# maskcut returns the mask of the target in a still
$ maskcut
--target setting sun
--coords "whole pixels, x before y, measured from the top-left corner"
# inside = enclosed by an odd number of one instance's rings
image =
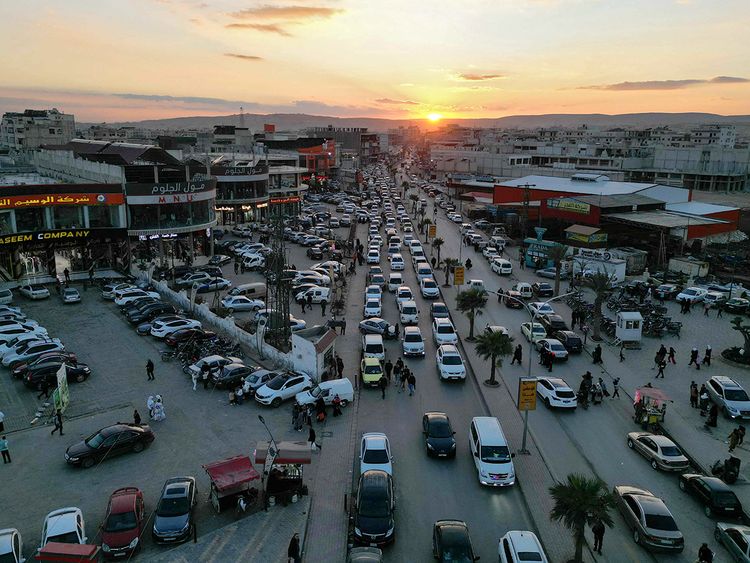
[[[436,122],[440,120],[443,116],[441,114],[437,113],[431,113],[427,115],[427,119],[432,122]]]

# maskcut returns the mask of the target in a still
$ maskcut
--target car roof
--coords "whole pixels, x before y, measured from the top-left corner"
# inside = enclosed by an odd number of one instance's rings
[[[124,488],[118,489],[111,494],[111,511],[114,513],[130,512],[134,507],[135,500],[140,492],[140,490],[134,487],[128,487]]]
[[[386,435],[382,433],[374,432],[363,434],[362,441],[366,443],[368,449],[385,449],[388,439]]]
[[[661,447],[675,446],[675,444],[672,440],[665,436],[656,434],[652,434],[647,437],[652,439],[654,443]]]
[[[194,483],[194,478],[190,477],[177,477],[166,480],[164,487],[164,496],[186,496],[190,485]],[[184,489],[184,491],[177,492],[180,489]]]
[[[538,552],[540,548],[539,543],[535,535],[529,531],[509,531],[506,535],[508,539],[513,546],[516,552],[532,552],[530,553]]]
[[[663,500],[655,496],[639,495],[633,495],[634,500],[640,505],[645,515],[646,514],[655,514],[672,516],[667,507]]]
[[[434,319],[435,324],[450,324],[452,327],[452,322],[447,318],[443,318],[442,317]]]
[[[460,355],[460,354],[456,346],[452,344],[443,344],[438,347],[438,349],[444,354],[442,355],[451,354]]]
[[[442,520],[435,523],[435,526],[439,528],[443,540],[450,543],[470,543],[468,532],[468,528],[465,522],[456,520]]]
[[[390,479],[390,475],[386,471],[375,469],[364,471],[360,477],[360,491],[366,490],[372,488],[384,488]]]
[[[417,326],[408,326],[404,327],[404,334],[411,333],[417,334],[421,334],[421,329]]]
[[[435,411],[429,411],[425,412],[424,416],[428,418],[429,421],[436,420],[446,421],[450,420],[446,413]]]
[[[739,384],[731,378],[727,376],[713,376],[711,379],[715,381],[724,387],[742,388]]]
[[[546,377],[542,376],[537,379],[542,379],[546,380],[555,387],[558,388],[569,388],[568,384],[562,379],[560,378]]]
[[[721,492],[732,492],[732,490],[725,482],[720,479],[716,477],[706,476],[702,475],[698,475],[701,479],[712,491]]]

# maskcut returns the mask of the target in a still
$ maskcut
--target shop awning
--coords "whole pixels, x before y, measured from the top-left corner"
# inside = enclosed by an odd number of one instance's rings
[[[311,464],[311,445],[307,442],[287,441],[277,442],[278,452],[275,461],[276,464]],[[268,454],[269,442],[259,442],[254,453],[254,459],[256,464],[265,464],[266,457]]]
[[[253,467],[250,458],[247,456],[238,455],[233,457],[203,465],[203,467],[209,475],[214,485],[219,492],[235,487],[240,484],[249,482],[260,479],[260,475]]]
[[[582,225],[577,224],[569,227],[565,229],[565,232],[579,234],[587,237],[600,231],[601,229],[597,227],[593,227]]]

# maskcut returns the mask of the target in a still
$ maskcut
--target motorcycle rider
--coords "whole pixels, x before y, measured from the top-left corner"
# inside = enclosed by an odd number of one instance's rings
[[[465,265],[466,269],[469,270],[472,268],[472,263],[470,259],[467,259]]]

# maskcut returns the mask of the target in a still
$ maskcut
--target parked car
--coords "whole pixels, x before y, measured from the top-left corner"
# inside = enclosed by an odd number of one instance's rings
[[[543,401],[545,407],[550,408],[576,409],[577,405],[577,401],[576,394],[570,386],[561,378],[547,377],[541,376],[537,378],[537,394]]]
[[[747,299],[739,298],[733,298],[726,301],[723,307],[725,311],[732,313],[739,314],[743,314],[747,313],[750,303]]]
[[[67,287],[62,289],[61,295],[61,299],[64,304],[81,303],[81,298],[80,294],[77,289],[71,287]]]
[[[560,342],[566,349],[570,353],[581,353],[583,348],[583,344],[581,339],[575,332],[567,330],[553,332],[551,336]]]
[[[175,279],[175,285],[179,287],[186,287],[190,288],[196,283],[200,283],[205,282],[211,279],[211,275],[207,272],[196,272],[192,273],[188,273],[182,277]]]
[[[682,491],[690,494],[698,499],[703,505],[706,516],[740,519],[744,518],[741,502],[729,486],[719,478],[697,474],[686,473],[679,476],[679,486]]]
[[[138,289],[122,294],[120,297],[115,298],[115,303],[118,307],[122,307],[134,301],[144,298],[151,298],[157,300],[160,298],[160,294],[156,292],[149,292]]]
[[[116,292],[121,291],[125,289],[137,287],[130,283],[125,283],[117,282],[115,283],[110,283],[103,286],[101,295],[103,299],[114,300]]]
[[[657,497],[647,490],[625,485],[614,486],[614,495],[615,503],[628,527],[633,530],[633,541],[646,549],[682,552],[684,548],[684,539],[671,513],[662,499]]]
[[[556,279],[556,271],[555,267],[549,267],[547,268],[539,269],[535,271],[536,275],[540,277],[551,279]],[[560,274],[560,279],[563,280],[568,279],[570,275],[569,271],[561,269]]]
[[[195,477],[190,476],[172,478],[166,481],[155,510],[152,531],[152,538],[157,543],[178,543],[186,541],[192,537],[194,525],[193,516],[193,510],[197,502],[197,490]]]
[[[29,369],[50,363],[54,363],[58,364],[63,363],[76,363],[77,359],[76,355],[72,353],[63,351],[54,351],[40,355],[26,363],[26,362],[17,364],[11,371],[12,376],[19,379],[23,378]]]
[[[438,520],[433,527],[433,557],[440,563],[451,563],[459,561],[464,562],[472,562],[480,559],[475,554],[466,523],[458,520]]]
[[[40,546],[39,550],[49,543],[82,544],[86,544],[88,540],[85,530],[85,524],[82,512],[78,507],[69,507],[56,510],[49,513],[44,520]]]
[[[726,376],[714,376],[709,379],[706,384],[710,399],[721,409],[725,417],[733,419],[750,419],[750,398],[742,386],[734,380]]]
[[[675,284],[659,284],[653,292],[654,296],[660,299],[665,300],[669,300],[674,298],[681,292],[681,287]]]
[[[208,264],[214,266],[219,266],[230,263],[233,259],[229,255],[216,254],[209,259]]]
[[[354,502],[354,525],[355,541],[361,544],[380,545],[394,541],[395,531],[394,513],[395,509],[395,495],[392,477],[387,472],[379,470],[368,470],[360,475]]]
[[[176,310],[171,304],[158,302],[149,304],[148,306],[135,312],[132,312],[127,315],[128,321],[132,324],[137,325],[154,319],[160,316],[170,314],[176,314]]]
[[[552,297],[554,294],[554,289],[552,285],[546,282],[536,282],[532,284],[532,290],[534,294],[538,297]]]
[[[256,311],[266,307],[266,304],[261,299],[251,299],[241,295],[236,296],[226,296],[221,301],[222,306],[231,313],[235,311]]]
[[[148,425],[135,425],[118,423],[103,428],[92,434],[83,440],[68,447],[65,453],[65,458],[68,464],[85,468],[90,468],[96,463],[120,454],[130,452],[140,453],[149,444],[154,440],[155,436]]]
[[[232,286],[232,282],[227,279],[219,277],[214,277],[207,281],[194,284],[193,288],[195,288],[196,292],[200,294],[225,290]]]
[[[49,298],[50,296],[49,290],[45,287],[40,285],[25,284],[18,288],[19,293],[25,297],[32,300],[37,300]]]
[[[548,353],[552,353],[555,361],[567,361],[568,357],[568,350],[558,341],[551,338],[546,338],[535,341],[535,345],[538,351],[545,351]]]
[[[743,563],[750,563],[750,527],[739,524],[733,524],[721,522],[717,522],[714,532],[714,537],[718,543],[723,544],[734,560]]]
[[[54,389],[58,386],[57,379],[57,373],[62,365],[66,365],[66,377],[68,382],[83,382],[90,376],[91,372],[88,364],[78,363],[47,362],[28,369],[24,375],[23,380],[24,385],[30,389],[39,390],[43,389],[43,382],[46,381],[50,389]]]
[[[438,346],[436,353],[436,366],[438,374],[441,380],[465,380],[466,376],[466,368],[461,355],[457,347],[452,344],[443,344]]]
[[[360,475],[369,470],[381,470],[393,476],[393,458],[388,438],[385,433],[375,432],[369,432],[362,435],[360,446]]]
[[[151,335],[157,338],[164,338],[170,334],[179,330],[189,328],[201,328],[202,326],[201,322],[196,320],[180,318],[182,319],[173,320],[165,322],[159,321],[155,321],[152,325],[150,332]]]
[[[280,406],[283,401],[294,398],[297,393],[311,389],[315,385],[310,376],[304,373],[296,371],[289,371],[278,375],[273,379],[256,391],[255,399],[258,403],[275,407]]]
[[[428,456],[447,457],[455,458],[456,450],[455,432],[452,429],[449,417],[445,413],[432,411],[424,413],[422,421],[422,430],[424,438],[426,452]]]
[[[534,314],[539,315],[537,316],[555,314],[554,310],[548,303],[544,302],[530,302],[528,305],[529,310]]]
[[[514,290],[510,290],[505,293],[504,302],[507,308],[520,309],[524,307],[523,302],[523,297],[520,292]]]
[[[19,531],[14,528],[0,529],[0,561],[7,563],[25,563],[26,560],[23,556],[23,542]]]
[[[540,542],[534,533],[529,531],[509,531],[499,540],[498,547],[498,551],[499,563],[518,563],[525,562],[550,563],[545,553]]]
[[[365,334],[379,334],[381,335],[386,333],[391,325],[383,319],[378,317],[372,317],[361,321],[360,320],[359,327],[360,333]]]
[[[703,288],[697,287],[690,287],[685,289],[676,296],[676,301],[687,301],[691,303],[701,302],[709,290]]]
[[[59,339],[47,339],[43,340],[31,340],[22,342],[19,346],[15,348],[3,356],[2,363],[4,366],[8,367],[18,363],[26,362],[44,353],[52,351],[64,350],[64,346]]]
[[[226,365],[219,371],[214,371],[210,377],[211,383],[217,388],[233,389],[243,384],[246,378],[256,369],[242,364],[232,363]]]
[[[539,316],[539,321],[544,327],[548,335],[558,331],[567,331],[569,330],[562,316],[557,314],[547,314]]]
[[[146,522],[145,504],[142,491],[135,487],[124,487],[114,491],[110,497],[101,531],[102,551],[106,559],[122,557],[127,558],[138,552],[141,546],[141,538]]]
[[[229,356],[227,357],[219,355],[211,355],[200,359],[183,370],[189,375],[196,374],[200,375],[202,372],[203,365],[208,365],[209,372],[211,372],[222,369],[224,366],[235,363],[238,364],[242,364],[242,360],[240,358]]]
[[[627,444],[629,448],[633,449],[645,457],[650,463],[653,469],[657,470],[660,469],[666,471],[683,471],[689,469],[689,461],[678,446],[668,438],[666,436],[653,434],[648,432],[630,432],[627,436]]]
[[[521,323],[521,333],[525,336],[527,340],[535,343],[542,339],[546,338],[546,331],[543,326],[539,323],[534,322],[532,328],[532,323],[528,322]]]
[[[201,328],[185,328],[173,332],[165,337],[164,342],[171,347],[175,347],[184,342],[191,341],[198,343],[203,343],[212,341],[217,339],[217,335],[214,331],[205,330]]]

